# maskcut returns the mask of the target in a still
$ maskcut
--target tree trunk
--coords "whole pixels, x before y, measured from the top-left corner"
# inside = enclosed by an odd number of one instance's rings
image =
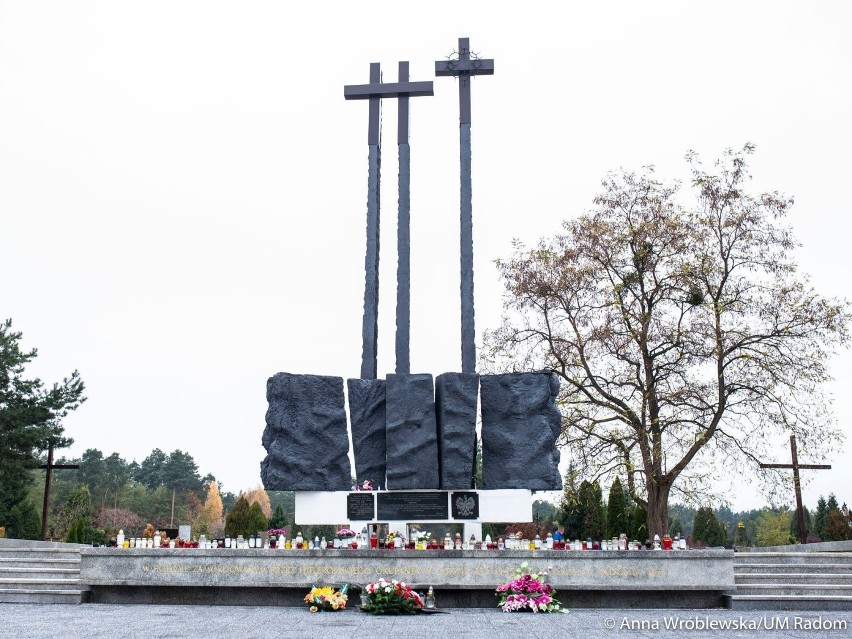
[[[647,521],[649,538],[653,540],[655,534],[659,535],[661,539],[664,535],[668,533],[668,502],[670,486],[666,484],[648,482],[647,497]]]

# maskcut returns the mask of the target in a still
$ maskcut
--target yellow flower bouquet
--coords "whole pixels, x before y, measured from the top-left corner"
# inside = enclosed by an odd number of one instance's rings
[[[311,590],[304,598],[305,603],[309,605],[310,612],[345,610],[347,599],[348,584],[344,584],[338,591],[333,588],[335,587],[327,586],[318,587],[314,585]]]

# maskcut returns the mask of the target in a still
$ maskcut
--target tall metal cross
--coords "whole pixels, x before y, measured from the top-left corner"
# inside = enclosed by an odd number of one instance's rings
[[[433,81],[410,82],[408,76],[408,62],[399,62],[399,82],[382,84],[380,63],[370,63],[370,84],[344,86],[344,97],[348,100],[368,99],[370,103],[368,133],[369,159],[368,185],[367,246],[365,261],[365,279],[364,312],[362,328],[362,356],[361,379],[377,379],[377,370],[379,273],[380,179],[381,152],[380,105],[381,98],[399,98],[398,142],[399,148],[399,177],[398,272],[396,357],[396,373],[409,373],[410,279],[410,151],[408,143],[408,97],[433,96]]]
[[[459,38],[458,59],[435,61],[435,76],[454,76],[458,78],[459,88],[460,123],[460,208],[461,330],[462,373],[475,373],[476,365],[474,307],[472,221],[471,144],[471,108],[470,85],[471,77],[477,75],[494,75],[494,59],[471,58],[469,38]]]
[[[54,451],[53,444],[49,444],[47,464],[43,464],[38,467],[41,469],[46,469],[46,475],[42,515],[40,539],[45,541],[47,529],[47,520],[52,470],[80,469],[78,464],[53,464],[53,453]]]
[[[797,520],[799,532],[800,543],[805,544],[807,536],[805,528],[799,473],[799,469],[818,470],[824,470],[831,469],[831,465],[803,464],[798,464],[797,448],[795,436],[791,435],[790,440],[792,464],[760,464],[760,468],[793,469],[795,497],[796,499]]]

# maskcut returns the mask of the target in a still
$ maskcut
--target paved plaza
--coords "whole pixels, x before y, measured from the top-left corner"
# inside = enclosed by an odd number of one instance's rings
[[[225,606],[84,605],[0,604],[0,638],[101,639],[167,639],[171,638],[216,639],[345,639],[361,637],[399,637],[403,639],[555,639],[563,637],[579,637],[586,639],[615,636],[656,639],[727,637],[827,637],[846,638],[852,635],[852,612],[742,612],[718,609],[679,611],[655,610],[601,610],[581,609],[565,614],[510,614],[488,609],[454,609],[446,613],[408,617],[377,617],[353,610],[336,613],[309,613],[305,608]]]

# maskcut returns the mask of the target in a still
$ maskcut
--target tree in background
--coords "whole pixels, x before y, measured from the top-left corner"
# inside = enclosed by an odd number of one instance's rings
[[[586,487],[585,494],[581,488],[581,498],[584,504],[585,513],[583,525],[583,533],[582,538],[586,539],[601,540],[604,536],[606,529],[605,510],[602,497],[602,491],[599,482],[595,481],[591,483],[586,482]]]
[[[250,505],[244,495],[240,495],[233,507],[228,513],[226,517],[225,528],[225,534],[234,537],[247,534],[250,524]]]
[[[288,525],[288,520],[281,504],[277,504],[270,519],[269,523],[270,529],[285,529]]]
[[[0,526],[7,527],[7,534],[15,529],[22,530],[27,526],[29,508],[24,504],[32,476],[30,471],[40,464],[39,454],[51,445],[55,448],[68,447],[73,441],[63,435],[62,419],[84,401],[84,385],[77,371],[47,389],[39,378],[25,379],[25,368],[37,355],[37,350],[22,351],[20,347],[21,333],[12,331],[11,319],[0,323]]]
[[[505,321],[500,329],[485,334],[484,366],[493,370],[550,369],[561,378],[562,437],[588,476],[603,476],[615,470],[624,474],[631,497],[646,510],[650,535],[668,532],[668,504],[671,491],[693,500],[712,491],[714,480],[756,470],[781,435],[795,434],[809,457],[821,459],[842,441],[821,388],[831,379],[827,366],[832,352],[848,343],[849,304],[820,297],[798,273],[792,254],[797,242],[782,220],[793,201],[777,193],[749,194],[746,158],[754,149],[748,144],[740,151],[727,151],[716,173],[707,172],[694,154],[688,155],[695,198],[688,208],[681,206],[678,184],[664,185],[650,171],[640,174],[625,172],[608,176],[592,212],[564,222],[565,233],[528,250],[518,245],[514,256],[497,264],[507,289]],[[779,473],[766,473],[766,490],[789,487],[789,478]]]
[[[269,518],[272,514],[272,509],[269,496],[265,490],[260,484],[254,488],[246,492],[245,496],[249,503],[249,504],[258,503],[265,517]]]
[[[39,514],[35,507],[30,500],[25,500],[13,506],[9,512],[7,520],[9,522],[6,529],[6,536],[11,538],[37,540],[40,539],[41,527],[41,522]]]
[[[65,537],[67,541],[74,543],[84,543],[92,540],[92,515],[93,511],[90,491],[87,486],[80,486],[70,493],[68,501],[60,513],[57,524],[57,531],[60,537]]]
[[[822,540],[826,538],[826,530],[825,532],[828,516],[828,506],[824,497],[820,496],[818,500],[813,525],[813,532]]]
[[[617,475],[610,486],[607,503],[607,515],[606,520],[607,538],[618,537],[629,532],[629,516],[626,496],[624,492],[620,479]]]
[[[786,508],[775,512],[768,510],[764,511],[760,516],[757,523],[756,534],[756,541],[758,546],[773,546],[791,544],[798,538],[798,533],[794,536],[790,535],[791,525],[791,514]]]
[[[538,522],[543,526],[547,527],[551,533],[557,518],[557,508],[554,504],[547,500],[536,499],[533,503],[532,508],[533,521]]]
[[[675,516],[674,518],[670,519],[669,533],[672,537],[684,535],[684,527],[679,517]]]
[[[827,540],[836,541],[852,540],[852,517],[846,504],[844,502],[842,508],[829,510],[825,530]]]
[[[192,527],[200,534],[205,534],[214,537],[219,537],[224,529],[224,521],[223,506],[217,483],[214,481],[208,481],[207,495],[203,506],[199,515],[195,520]]]
[[[259,502],[256,501],[251,503],[248,516],[246,533],[250,535],[268,530],[269,526],[269,520],[265,515]]]
[[[709,547],[723,546],[726,542],[726,535],[724,530],[710,507],[701,507],[696,513],[693,525],[692,538],[694,542],[700,542]]]
[[[645,509],[638,503],[635,505],[631,515],[630,524],[630,536],[631,540],[641,541],[649,539],[649,532],[647,522],[647,514]]]
[[[813,531],[813,521],[809,509],[805,506],[803,506],[803,516],[806,534],[805,539],[812,538],[812,541],[817,541]],[[800,539],[798,523],[798,519],[795,512],[792,512],[790,518],[790,523],[789,536],[793,541],[789,543],[798,543]]]
[[[580,485],[579,490],[576,486],[576,475],[570,466],[565,479],[558,519],[559,523],[565,527],[565,539],[579,539],[583,534],[583,529],[585,518],[585,504],[581,496],[588,490],[588,482],[584,480]]]

